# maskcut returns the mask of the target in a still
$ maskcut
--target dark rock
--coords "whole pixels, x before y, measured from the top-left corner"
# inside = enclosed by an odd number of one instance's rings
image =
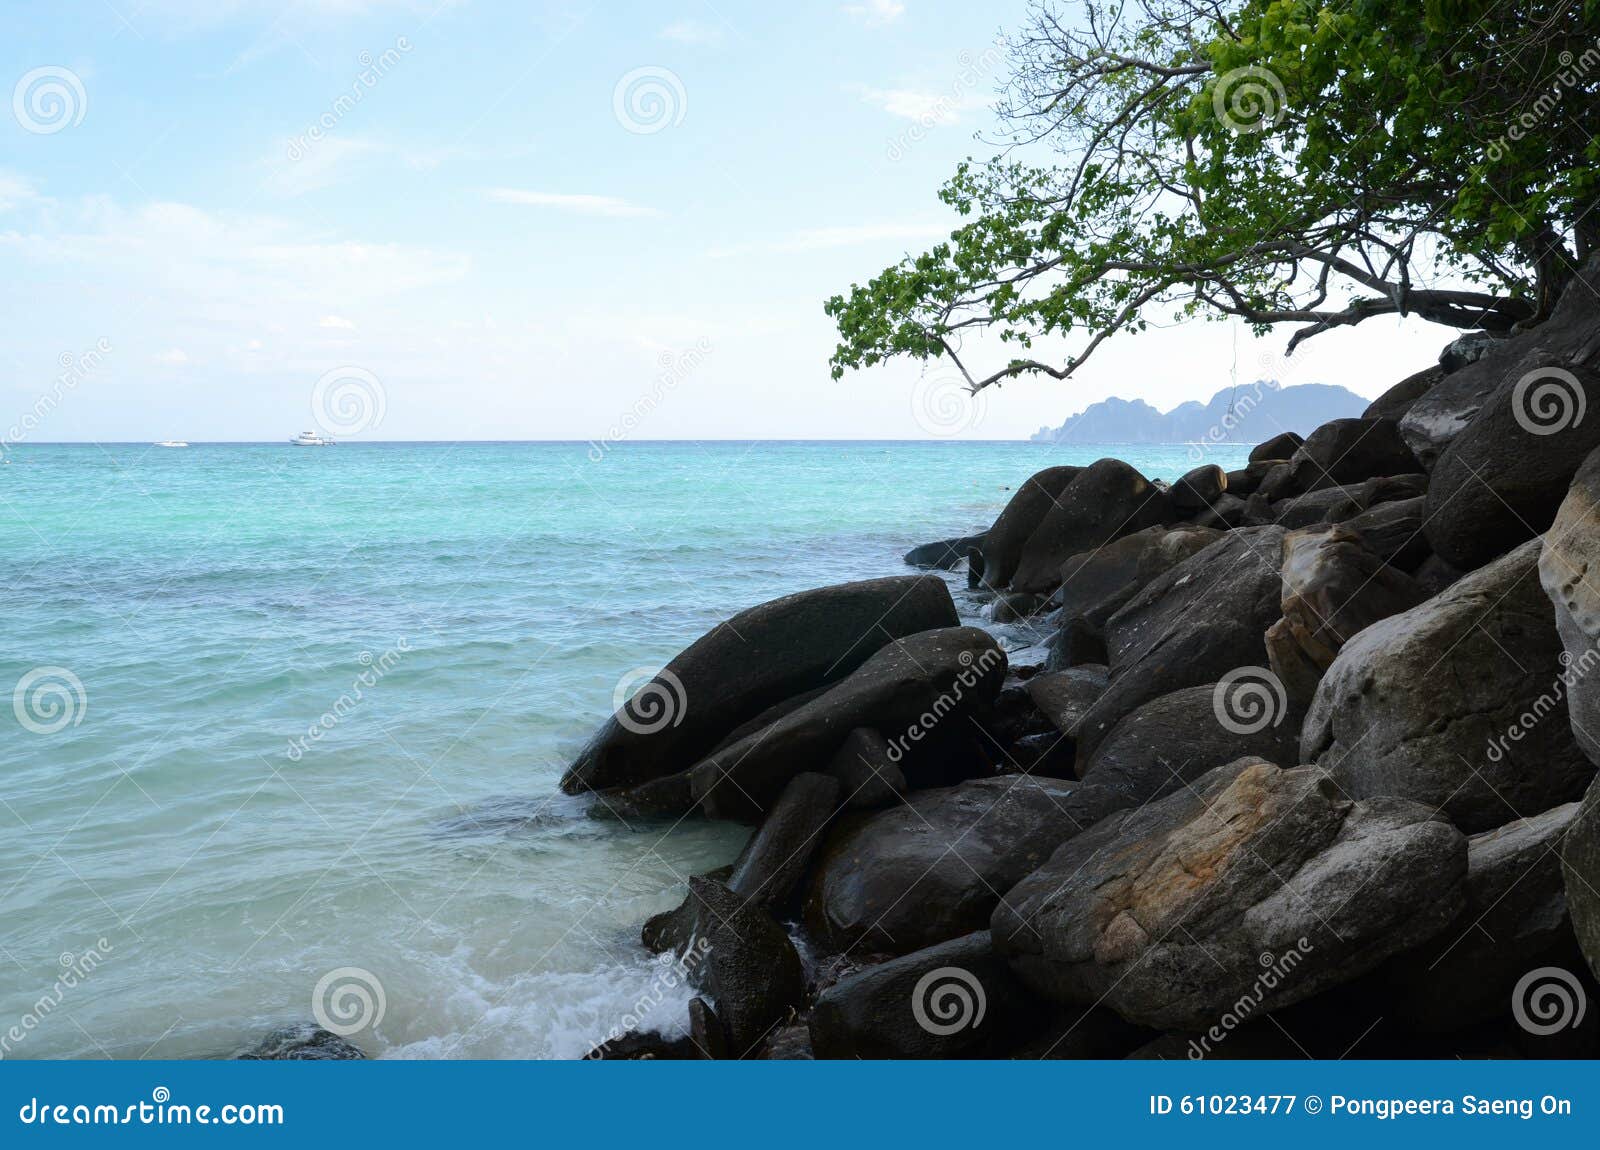
[[[924,544],[907,551],[902,561],[913,567],[951,570],[966,559],[969,552],[975,548],[981,550],[986,536],[986,531],[975,534]]]
[[[794,1025],[780,1026],[773,1031],[762,1050],[761,1057],[766,1060],[810,1060],[814,1058],[809,1027],[805,1024],[799,1023]]]
[[[693,933],[698,909],[691,892],[677,908],[657,914],[647,919],[641,930],[641,941],[646,948],[657,953],[672,951],[682,954],[686,949]],[[730,864],[704,873],[702,877],[725,883],[733,873],[734,865]]]
[[[1068,615],[1063,613],[1058,631],[1051,643],[1047,670],[1062,670],[1077,666],[1106,664],[1107,656],[1103,629],[1092,624],[1081,615]]]
[[[361,1049],[345,1039],[313,1023],[298,1023],[273,1030],[255,1046],[235,1056],[237,1060],[364,1060],[367,1056]]]
[[[1300,711],[1293,710],[1264,668],[1250,668],[1231,681],[1185,688],[1146,703],[1122,719],[1101,742],[1081,770],[1085,783],[1103,789],[1116,809],[1136,806],[1179,789],[1218,767],[1248,756],[1294,763],[1298,753]]]
[[[1466,906],[1461,915],[1429,943],[1392,961],[1380,977],[1390,990],[1394,1010],[1411,1025],[1432,1031],[1451,1031],[1507,1014],[1518,979],[1534,968],[1570,961],[1575,948],[1560,864],[1561,842],[1577,813],[1578,803],[1571,803],[1469,838]]]
[[[691,897],[698,907],[694,937],[704,946],[704,959],[692,971],[714,1000],[734,1058],[745,1058],[788,1012],[804,1000],[805,982],[800,958],[786,932],[760,905],[710,879],[690,878]]]
[[[1422,528],[1425,497],[1417,497],[1381,503],[1344,521],[1346,527],[1358,533],[1368,547],[1386,562],[1403,571],[1414,571],[1431,552]]]
[[[1292,495],[1298,491],[1291,462],[1285,461],[1275,464],[1263,475],[1255,493],[1271,502],[1276,502]]]
[[[1560,646],[1553,611],[1537,580],[1538,541],[1532,541],[1407,612],[1374,623],[1346,643],[1319,686],[1302,731],[1301,759],[1328,768],[1353,798],[1396,794],[1442,810],[1468,833],[1499,827],[1511,819],[1531,816],[1579,796],[1594,771],[1559,715],[1546,717],[1559,703]]]
[[[1196,513],[1208,509],[1222,496],[1228,485],[1227,473],[1212,463],[1192,469],[1171,485],[1170,494],[1173,507],[1181,513]]]
[[[583,1060],[694,1060],[703,1056],[688,1035],[670,1038],[656,1032],[631,1031],[620,1036],[602,1042],[583,1056]]]
[[[1276,526],[1235,530],[1156,578],[1110,619],[1105,634],[1112,683],[1080,723],[1077,733],[1080,757],[1090,753],[1110,728],[1141,704],[1185,687],[1217,682],[1236,668],[1267,665],[1264,633],[1280,616],[1280,567],[1284,531]]]
[[[1059,733],[1071,735],[1080,721],[1109,685],[1109,670],[1103,665],[1086,664],[1039,676],[1029,681],[1025,687],[1034,704],[1050,721]]]
[[[1441,375],[1451,373],[1480,360],[1505,339],[1506,335],[1485,331],[1472,331],[1463,334],[1448,344],[1439,354],[1437,368]]]
[[[1594,451],[1579,468],[1544,540],[1539,560],[1540,583],[1553,605],[1556,627],[1564,648],[1562,679],[1573,736],[1591,761],[1600,763],[1600,674],[1595,674],[1600,657],[1600,590],[1595,586],[1600,565],[1600,450]]]
[[[1296,530],[1327,522],[1330,513],[1340,508],[1347,508],[1360,498],[1361,484],[1353,484],[1340,487],[1327,487],[1273,503],[1274,523],[1288,530]]]
[[[1246,499],[1257,491],[1268,473],[1287,460],[1277,460],[1265,459],[1250,463],[1244,468],[1227,472],[1227,480],[1226,491]]]
[[[1595,977],[1600,979],[1600,781],[1587,790],[1578,814],[1568,829],[1562,848],[1562,862],[1565,888],[1572,925],[1578,942]]]
[[[1289,460],[1305,441],[1304,437],[1292,431],[1285,431],[1260,444],[1250,451],[1247,462],[1254,464],[1264,461]]]
[[[1123,461],[1104,458],[1084,469],[1067,484],[1024,548],[1018,567],[1009,584],[1013,590],[1048,593],[1060,583],[1062,565],[1071,557],[1150,526],[1170,522],[1175,516],[1168,495]]]
[[[1075,747],[1071,739],[1060,732],[1053,731],[1023,736],[1014,743],[1008,756],[1000,766],[1003,774],[1022,774],[1040,778],[1071,779],[1076,778],[1075,759]]]
[[[566,793],[636,784],[682,771],[707,754],[730,729],[782,700],[836,681],[853,672],[890,640],[959,622],[949,590],[940,577],[927,575],[870,580],[801,592],[740,612],[680,653],[599,730],[561,781]]]
[[[1393,386],[1369,406],[1363,414],[1364,419],[1384,418],[1399,421],[1422,396],[1443,379],[1447,372],[1442,366],[1436,364],[1405,378]]]
[[[1360,482],[1370,478],[1417,472],[1419,468],[1411,450],[1401,436],[1396,422],[1389,419],[1342,419],[1329,422],[1316,429],[1295,453],[1290,464],[1295,483],[1302,492]]]
[[[1267,631],[1265,640],[1271,668],[1290,689],[1290,695],[1302,706],[1309,703],[1321,674],[1331,666],[1339,651],[1356,634],[1376,622],[1410,609],[1428,597],[1415,581],[1368,548],[1362,535],[1342,525],[1289,533],[1283,543],[1281,619]],[[1306,683],[1307,668],[1316,676]]]
[[[1038,614],[1046,606],[1046,596],[1025,592],[1008,591],[997,594],[989,609],[989,616],[992,621],[998,623],[1017,622]]]
[[[1600,443],[1600,415],[1583,419],[1587,406],[1600,406],[1600,375],[1582,367],[1564,365],[1541,354],[1518,363],[1521,374],[1507,379],[1489,395],[1471,423],[1448,445],[1436,462],[1428,490],[1424,529],[1434,552],[1458,567],[1471,570],[1549,528],[1579,466]]]
[[[1071,783],[1013,775],[970,781],[954,787],[910,793],[903,804],[835,827],[814,869],[806,906],[806,921],[818,939],[839,952],[859,948],[899,955],[966,934],[985,923],[1002,893],[1049,857],[1051,851],[1079,828],[1071,815]]]
[[[1028,540],[1053,508],[1061,492],[1083,469],[1075,466],[1057,466],[1038,472],[1021,485],[988,531],[982,550],[984,579],[990,587],[1001,588],[1009,585]]]
[[[1417,566],[1413,573],[1413,577],[1426,593],[1431,597],[1436,595],[1459,580],[1464,573],[1436,555],[1431,553]]]
[[[827,692],[767,728],[697,763],[691,771],[692,794],[710,817],[752,819],[758,817],[796,773],[830,761],[852,729],[873,726],[905,755],[934,727],[951,724],[969,728],[969,716],[993,700],[1006,674],[1006,656],[992,636],[975,628],[955,627],[925,632],[891,642]]]
[[[1355,486],[1338,489],[1346,492],[1344,501],[1330,506],[1324,521],[1332,523],[1344,522],[1371,508],[1394,502],[1425,496],[1429,485],[1429,476],[1424,473],[1372,478]]]
[[[985,586],[985,573],[986,567],[983,552],[975,548],[968,551],[967,556],[967,590],[976,591]]]
[[[1164,572],[1216,540],[1221,532],[1188,524],[1174,527],[1157,526],[1128,535],[1090,551],[1072,556],[1063,564],[1054,600],[1060,604],[1064,618],[1080,616],[1101,625],[1142,587]]]
[[[1197,514],[1192,521],[1198,526],[1220,530],[1244,525],[1249,517],[1249,506],[1245,500],[1231,493],[1224,493],[1207,509]]]
[[[713,1007],[703,998],[697,997],[691,1001],[689,1008],[690,1028],[690,1039],[702,1057],[713,1060],[723,1060],[730,1057],[727,1033]]]
[[[1312,767],[1285,771],[1257,759],[1219,767],[1192,786],[1141,808],[1116,814],[1062,845],[1045,865],[1016,886],[993,914],[994,944],[1034,991],[1060,1001],[1105,1004],[1130,1022],[1165,1029],[1204,1031],[1248,997],[1263,1014],[1362,975],[1390,956],[1433,937],[1462,910],[1466,872],[1466,841],[1451,824],[1416,803],[1384,798],[1351,803],[1325,773]]]
[[[595,804],[590,813],[595,818],[613,818],[623,822],[640,821],[677,816],[691,810],[694,804],[688,772],[684,771],[629,787],[595,791]]]
[[[994,955],[988,931],[980,931],[905,955],[844,978],[819,996],[808,1021],[816,1057],[831,1059],[976,1057],[1004,1051],[1034,1024],[1032,1000],[1005,963]]]
[[[874,810],[895,803],[908,787],[902,770],[890,757],[890,747],[880,731],[870,728],[856,728],[849,733],[829,764],[827,773],[841,783],[840,799],[845,807],[852,810]]]

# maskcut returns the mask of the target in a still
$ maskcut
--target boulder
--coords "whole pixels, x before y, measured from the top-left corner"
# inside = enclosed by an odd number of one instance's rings
[[[727,1033],[712,1005],[703,998],[696,997],[689,1004],[690,1031],[689,1036],[694,1045],[704,1058],[714,1060],[723,1060],[730,1057]]]
[[[1431,552],[1422,528],[1425,496],[1381,503],[1345,520],[1344,526],[1360,535],[1367,547],[1386,562],[1403,571],[1414,571]]]
[[[849,733],[829,764],[827,773],[840,782],[840,801],[847,810],[873,810],[896,803],[907,788],[907,782],[900,768],[891,757],[888,742],[880,732],[872,728],[856,728]]]
[[[766,1060],[814,1060],[809,1027],[801,1023],[774,1028],[759,1056]]]
[[[1418,804],[1387,797],[1352,803],[1325,772],[1312,768],[1286,770],[1256,759],[1218,767],[1191,786],[1144,807],[1116,814],[1062,845],[1045,865],[1014,887],[992,916],[993,944],[1034,991],[1062,1002],[1103,1003],[1131,1022],[1156,1028],[1204,1031],[1245,1000],[1263,1014],[1351,980],[1440,932],[1463,908],[1467,853],[1464,837],[1444,819]]]
[[[1190,525],[1158,526],[1144,529],[1068,559],[1061,567],[1060,582],[1054,597],[1066,618],[1080,616],[1101,625],[1121,606],[1152,579],[1221,537],[1218,530]]]
[[[1116,809],[1136,806],[1178,789],[1221,766],[1247,756],[1275,761],[1294,762],[1298,753],[1300,711],[1292,711],[1285,696],[1263,668],[1251,668],[1234,680],[1185,688],[1146,703],[1122,719],[1099,744],[1080,772],[1086,784],[1105,789]]]
[[[1478,361],[1508,336],[1503,332],[1480,331],[1469,331],[1456,338],[1443,348],[1438,357],[1437,366],[1446,375]]]
[[[1045,608],[1047,600],[1044,595],[1026,592],[1004,591],[997,594],[990,605],[987,613],[990,620],[997,623],[1018,622],[1035,615]]]
[[[1295,494],[1297,489],[1291,462],[1286,460],[1275,464],[1263,475],[1255,493],[1271,502],[1275,502]]]
[[[1248,525],[1251,518],[1249,505],[1247,501],[1231,493],[1224,493],[1208,508],[1194,516],[1193,521],[1198,526],[1219,530]]]
[[[1028,540],[1054,506],[1061,492],[1083,469],[1076,466],[1056,466],[1037,472],[1020,486],[987,532],[982,549],[984,581],[990,586],[1000,589],[1009,585]]]
[[[819,1059],[975,1057],[1003,1053],[1036,1023],[1033,1001],[1004,961],[994,955],[989,934],[985,929],[865,969],[844,978],[820,994],[809,1018],[812,1046]]]
[[[1600,411],[1584,419],[1588,407],[1600,407],[1600,375],[1584,367],[1565,364],[1540,352],[1517,363],[1515,372],[1491,393],[1469,425],[1451,441],[1436,461],[1427,493],[1425,531],[1432,550],[1459,568],[1473,569],[1549,528],[1579,466],[1600,443]]]
[[[1226,473],[1226,490],[1230,493],[1246,499],[1257,491],[1268,473],[1286,460],[1265,459],[1247,464],[1245,468],[1233,470]]]
[[[947,585],[936,575],[875,579],[801,592],[739,612],[681,652],[602,726],[561,780],[561,788],[569,794],[641,783],[686,769],[708,753],[728,731],[772,705],[848,676],[890,640],[959,623]]]
[[[1396,794],[1440,809],[1468,833],[1490,829],[1579,797],[1593,771],[1559,712],[1561,663],[1554,614],[1537,581],[1538,541],[1532,541],[1412,609],[1370,625],[1346,643],[1320,682],[1302,731],[1301,759],[1329,769],[1354,798]]]
[[[1371,404],[1363,414],[1362,419],[1389,419],[1399,422],[1418,400],[1443,379],[1447,373],[1443,366],[1435,364],[1401,380]]]
[[[695,764],[689,775],[694,799],[710,817],[757,819],[794,775],[830,761],[853,729],[872,726],[885,734],[897,762],[906,770],[919,745],[938,726],[970,730],[970,715],[994,700],[1006,673],[1006,656],[993,637],[977,628],[955,627],[924,632],[892,641],[831,689],[769,726]]]
[[[985,531],[975,534],[924,544],[913,548],[904,555],[903,562],[912,567],[950,570],[966,559],[969,552],[975,548],[981,549],[986,536]]]
[[[1283,530],[1275,526],[1232,531],[1150,582],[1109,620],[1105,631],[1111,685],[1080,722],[1077,734],[1080,756],[1091,753],[1102,737],[1126,715],[1145,702],[1185,687],[1217,682],[1236,668],[1266,665],[1265,630],[1280,617],[1280,571]]]
[[[1003,892],[1047,859],[1053,849],[1078,830],[1070,801],[1073,783],[1013,775],[969,781],[952,787],[910,793],[903,804],[835,827],[815,864],[806,901],[806,922],[816,937],[831,949],[904,954],[970,933],[986,924]]]
[[[1013,590],[1048,593],[1060,583],[1062,565],[1070,558],[1147,527],[1170,522],[1176,517],[1167,493],[1151,483],[1131,466],[1117,459],[1102,459],[1084,469],[1067,484],[1027,543],[1009,585]]]
[[[1600,449],[1590,455],[1575,474],[1544,541],[1539,560],[1540,582],[1554,607],[1556,628],[1563,643],[1567,708],[1575,740],[1593,762],[1600,763],[1600,674],[1595,674],[1600,658],[1600,590],[1595,572],[1600,571]]]
[[[1073,735],[1078,723],[1107,688],[1109,681],[1108,669],[1103,665],[1087,664],[1041,675],[1028,681],[1025,689],[1038,710],[1046,716],[1060,734]]]
[[[1174,509],[1181,513],[1190,514],[1205,511],[1217,502],[1227,488],[1227,474],[1219,466],[1208,464],[1193,469],[1182,476],[1170,486],[1170,496]]]
[[[1270,665],[1284,683],[1300,687],[1290,693],[1302,705],[1309,702],[1317,682],[1304,683],[1306,664],[1315,669],[1317,678],[1330,667],[1343,645],[1372,623],[1409,610],[1428,597],[1416,582],[1368,548],[1363,537],[1343,524],[1289,533],[1283,541],[1282,591],[1281,608],[1284,616],[1267,631],[1266,642]]]
[[[1292,477],[1300,491],[1309,491],[1359,482],[1373,477],[1397,475],[1419,470],[1415,458],[1401,435],[1395,420],[1380,419],[1336,419],[1317,428],[1296,451],[1290,462]]]
[[[1596,978],[1600,978],[1600,781],[1588,789],[1577,815],[1569,827],[1562,846],[1562,862],[1565,890],[1573,929],[1590,968]]]
[[[363,1060],[368,1057],[361,1049],[346,1039],[310,1022],[282,1026],[270,1032],[256,1045],[234,1056],[238,1060]]]
[[[1080,615],[1070,615],[1062,611],[1058,630],[1051,643],[1047,670],[1058,670],[1085,665],[1106,665],[1107,658],[1103,628],[1095,625]]]
[[[1344,501],[1333,503],[1325,517],[1325,522],[1343,522],[1360,514],[1370,508],[1393,502],[1425,496],[1429,485],[1429,476],[1423,472],[1403,475],[1372,478],[1360,484],[1339,489],[1346,493]]]
[[[690,878],[691,897],[698,908],[694,933],[696,946],[703,947],[704,958],[691,972],[712,998],[728,1040],[730,1057],[745,1058],[791,1008],[801,1005],[805,994],[804,974],[797,951],[785,931],[756,901],[744,898],[712,879]]]
[[[1248,456],[1248,463],[1253,464],[1264,461],[1289,460],[1305,441],[1297,432],[1285,431],[1263,442],[1251,450]]]
[[[1413,577],[1430,597],[1438,594],[1461,578],[1464,573],[1430,551],[1428,555],[1414,570]]]
[[[1329,515],[1339,509],[1345,509],[1360,500],[1362,484],[1351,484],[1343,486],[1326,487],[1297,496],[1281,500],[1273,505],[1273,519],[1276,524],[1288,530],[1297,530],[1329,521]]]
[[[1469,837],[1465,908],[1457,919],[1421,948],[1394,958],[1381,975],[1394,1001],[1391,1008],[1413,1026],[1430,1031],[1456,1030],[1507,1014],[1518,979],[1534,968],[1571,962],[1575,947],[1560,863],[1561,843],[1578,812],[1576,802]]]

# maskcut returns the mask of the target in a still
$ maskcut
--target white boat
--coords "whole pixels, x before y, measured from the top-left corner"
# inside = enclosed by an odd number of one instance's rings
[[[291,439],[290,444],[298,446],[334,446],[334,440],[330,437],[325,437],[314,431],[308,430]]]
[[[157,441],[154,446],[166,448],[185,448],[190,445],[185,441],[164,440],[166,441]]]

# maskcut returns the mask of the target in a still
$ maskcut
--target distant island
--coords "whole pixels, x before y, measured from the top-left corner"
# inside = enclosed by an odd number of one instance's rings
[[[1190,400],[1164,413],[1144,401],[1112,398],[1093,404],[1057,428],[1044,427],[1030,437],[1031,441],[1068,444],[1123,443],[1261,442],[1285,430],[1307,435],[1320,425],[1335,419],[1361,416],[1370,402],[1340,385],[1310,384],[1281,387],[1276,381],[1261,380],[1218,391],[1207,404]]]

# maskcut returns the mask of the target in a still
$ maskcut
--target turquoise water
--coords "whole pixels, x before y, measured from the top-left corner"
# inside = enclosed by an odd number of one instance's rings
[[[910,545],[983,527],[1032,470],[1115,453],[1168,480],[1195,465],[1187,447],[1063,448],[1029,443],[924,443],[407,444],[298,449],[285,446],[17,446],[0,472],[4,644],[0,646],[0,828],[0,1055],[7,1057],[184,1057],[232,1053],[274,1026],[313,1017],[319,982],[329,1017],[348,1017],[331,998],[344,982],[372,983],[356,1043],[390,1057],[575,1057],[649,998],[648,1024],[678,1017],[685,999],[635,945],[640,921],[681,898],[683,876],[730,860],[745,831],[690,822],[671,834],[595,821],[554,788],[565,762],[606,714],[625,671],[658,665],[731,611],[808,586],[903,571],[898,558]],[[1207,459],[1236,467],[1245,452],[1227,447]]]

